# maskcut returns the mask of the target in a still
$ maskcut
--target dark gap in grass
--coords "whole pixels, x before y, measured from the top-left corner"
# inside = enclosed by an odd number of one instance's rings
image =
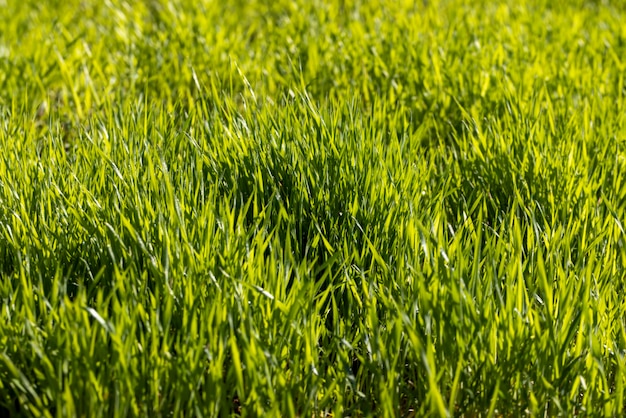
[[[22,412],[21,409],[20,398],[17,392],[10,386],[8,382],[4,382],[4,384],[9,386],[7,389],[6,386],[3,390],[3,393],[5,389],[4,398],[0,400],[0,415],[4,417],[12,417],[21,416]]]
[[[8,277],[12,276],[15,272],[17,268],[17,261],[15,256],[15,252],[10,249],[8,244],[4,242],[0,242],[1,253],[0,254],[0,274]]]

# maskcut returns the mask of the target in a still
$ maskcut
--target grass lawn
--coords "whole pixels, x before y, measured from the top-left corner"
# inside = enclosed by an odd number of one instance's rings
[[[373,417],[398,416],[617,416],[626,413],[626,175],[626,7],[623,2],[580,0],[396,0],[141,0],[0,0],[0,414],[31,417],[224,416]]]

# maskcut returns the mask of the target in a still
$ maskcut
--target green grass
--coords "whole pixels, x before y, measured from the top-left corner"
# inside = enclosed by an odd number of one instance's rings
[[[626,270],[626,116],[624,76],[626,69],[626,10],[621,2],[579,0],[559,4],[543,0],[465,2],[460,0],[398,1],[218,1],[148,0],[132,2],[0,0],[0,412],[23,416],[521,416],[618,416],[626,412]]]

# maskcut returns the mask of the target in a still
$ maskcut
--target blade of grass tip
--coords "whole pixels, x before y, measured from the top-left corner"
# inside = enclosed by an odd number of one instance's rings
[[[429,387],[429,394],[431,405],[431,411],[437,414],[441,417],[449,417],[449,412],[447,410],[436,379],[436,372],[435,368],[436,363],[434,357],[434,348],[431,342],[428,342],[427,346],[422,352],[422,360],[426,368],[428,377]]]
[[[66,385],[62,393],[61,400],[62,404],[59,412],[63,412],[61,414],[65,416],[76,416],[76,410],[71,385]]]
[[[75,84],[72,82],[76,79],[71,73],[70,69],[65,60],[58,50],[55,49],[55,53],[57,58],[57,62],[62,75],[64,77],[65,81],[71,92],[75,104],[78,117],[82,120],[84,115],[83,109]]]
[[[280,311],[284,313],[288,313],[288,309],[286,307],[284,303],[279,300],[271,293],[261,287],[257,285],[252,285],[248,283],[241,281],[242,285],[246,287],[252,288],[273,302]]]
[[[332,254],[333,256],[334,250],[330,243],[326,238],[322,232],[320,226],[316,221],[315,226],[319,235],[318,235],[321,239],[324,245],[324,246],[331,256]]]
[[[252,98],[255,105],[258,104],[257,98],[255,93],[249,81],[237,63],[233,60],[232,61],[232,62],[236,69],[244,84],[248,90]]]
[[[491,399],[490,404],[489,410],[487,416],[488,418],[492,418],[495,416],[497,403],[499,396],[500,392],[499,387],[500,389],[500,379],[497,379],[495,388]]]
[[[206,103],[206,98],[204,92],[206,89],[201,85],[194,67],[192,66],[191,65],[192,78],[196,87],[201,98],[203,103]]]
[[[96,310],[90,307],[85,307],[86,310],[89,314],[91,316],[109,333],[113,333],[113,328],[111,324],[106,321]]]
[[[450,391],[450,395],[448,405],[448,411],[454,411],[456,403],[456,399],[458,395],[459,384],[462,370],[465,364],[463,356],[461,355],[458,360],[456,369]]]
[[[241,397],[245,393],[244,388],[243,372],[239,349],[238,350],[236,339],[232,334],[229,340],[229,345],[231,350],[232,360],[232,365],[234,369],[237,382],[237,390]]]

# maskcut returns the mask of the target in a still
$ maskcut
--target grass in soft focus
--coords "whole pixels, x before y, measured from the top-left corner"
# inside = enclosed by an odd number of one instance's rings
[[[624,413],[626,373],[625,282],[626,136],[625,122],[626,16],[621,2],[524,0],[520,1],[304,1],[61,1],[3,0],[0,11],[0,412],[18,416],[504,416],[617,416]]]

